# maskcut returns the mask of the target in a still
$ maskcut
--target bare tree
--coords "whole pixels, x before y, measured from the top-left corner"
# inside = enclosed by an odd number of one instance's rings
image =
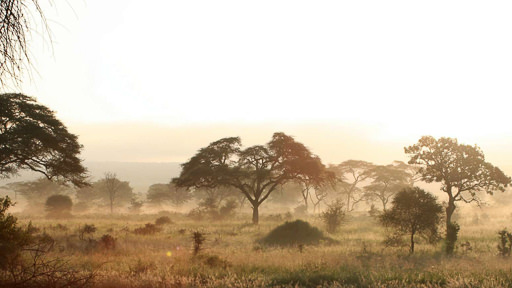
[[[121,186],[121,181],[118,180],[116,174],[111,172],[106,172],[104,175],[104,188],[106,193],[107,193],[110,203],[110,209],[111,215],[113,212],[113,207],[116,199],[116,195],[119,190]]]

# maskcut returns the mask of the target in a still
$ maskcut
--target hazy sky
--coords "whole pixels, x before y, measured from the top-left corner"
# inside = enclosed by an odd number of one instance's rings
[[[221,137],[239,135],[251,138],[246,143],[256,144],[268,141],[272,131],[281,130],[295,136],[328,162],[357,158],[372,161],[386,161],[403,156],[403,146],[413,144],[422,135],[458,137],[461,142],[480,145],[491,160],[506,164],[512,160],[509,149],[512,140],[512,127],[510,120],[512,77],[512,2],[508,1],[243,1],[113,1],[88,0],[84,1],[57,1],[50,7],[42,0],[52,33],[53,46],[35,32],[30,46],[35,70],[31,79],[26,79],[20,90],[52,108],[85,145],[85,158],[92,160],[153,161],[185,161],[199,148]]]

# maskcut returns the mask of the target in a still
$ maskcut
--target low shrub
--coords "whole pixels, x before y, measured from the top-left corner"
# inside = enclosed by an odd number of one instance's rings
[[[323,240],[330,241],[334,241],[329,238],[324,236],[322,232],[317,228],[312,226],[307,222],[301,220],[297,220],[292,222],[287,222],[279,226],[274,229],[266,236],[260,240],[261,244],[276,246],[293,246],[301,244],[305,245],[316,244],[320,243]]]
[[[155,220],[155,225],[160,226],[169,224],[173,224],[173,221],[169,218],[171,217],[165,216],[161,216]]]
[[[156,233],[161,231],[161,228],[158,227],[154,224],[150,223],[146,223],[144,227],[141,227],[134,229],[133,233],[135,234],[142,235],[152,235]]]
[[[326,231],[329,233],[336,233],[343,222],[345,215],[344,208],[344,204],[339,198],[337,200],[328,205],[328,209],[321,213],[320,217],[326,226]]]
[[[116,247],[117,239],[116,239],[112,236],[110,234],[106,234],[102,236],[98,242],[99,247],[100,247],[106,250],[114,250]]]

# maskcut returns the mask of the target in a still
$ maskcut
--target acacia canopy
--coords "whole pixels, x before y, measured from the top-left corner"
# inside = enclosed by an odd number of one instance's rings
[[[265,145],[257,145],[242,149],[241,141],[239,137],[224,138],[214,142],[202,149],[186,163],[182,164],[182,171],[179,177],[172,181],[177,185],[183,187],[194,187],[198,188],[205,187],[230,186],[235,188],[246,197],[253,207],[253,223],[257,224],[259,220],[258,208],[276,189],[280,185],[292,180],[297,180],[303,177],[313,178],[322,177],[325,171],[325,167],[317,156],[313,155],[303,144],[296,141],[291,137],[283,133],[274,133],[272,140]]]
[[[56,179],[71,183],[79,187],[86,185],[86,169],[82,164],[82,160],[78,157],[82,148],[77,139],[76,135],[69,133],[63,123],[56,118],[53,111],[46,107],[37,103],[35,99],[21,94],[0,94],[0,176],[7,178],[16,174],[20,170],[27,169],[41,173],[51,180]]]
[[[475,202],[480,204],[479,192],[485,192],[492,195],[494,191],[504,191],[506,187],[510,184],[511,178],[505,175],[500,169],[485,161],[484,154],[478,146],[474,146],[459,144],[457,139],[444,137],[437,139],[431,136],[424,136],[415,144],[405,148],[405,153],[410,156],[409,164],[419,165],[419,173],[424,181],[428,183],[435,182],[440,182],[442,185],[442,191],[448,195],[448,204],[446,208],[446,222],[447,230],[451,223],[451,218],[456,208],[455,202],[460,201],[467,203]]]

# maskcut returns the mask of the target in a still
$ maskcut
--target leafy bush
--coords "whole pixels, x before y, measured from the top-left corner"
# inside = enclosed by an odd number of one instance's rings
[[[6,214],[7,209],[13,204],[8,197],[4,198],[0,197],[0,287],[81,287],[88,286],[94,278],[94,273],[81,273],[68,267],[68,263],[58,258],[48,259],[48,252],[53,249],[55,242],[51,237],[44,233],[40,235],[33,235],[34,230],[30,225],[25,229],[18,226],[16,218],[10,214]]]
[[[297,220],[292,222],[287,222],[279,226],[274,229],[266,236],[259,241],[263,244],[278,246],[292,246],[302,244],[308,245],[309,244],[317,244],[324,240],[330,240],[329,238],[325,237],[321,231],[317,228],[312,226],[307,222],[301,220]]]
[[[114,237],[109,234],[104,234],[100,239],[98,243],[100,247],[106,250],[114,250],[116,247],[117,241]]]
[[[155,221],[155,225],[159,226],[169,224],[173,224],[173,221],[169,218],[171,217],[166,216],[162,216],[158,218]]]
[[[82,227],[81,227],[78,229],[79,237],[80,240],[85,240],[86,234],[90,240],[92,238],[92,234],[96,232],[97,229],[94,224],[86,224]]]
[[[338,229],[342,224],[345,217],[344,207],[344,203],[339,199],[329,204],[327,210],[321,213],[320,217],[326,226],[327,233],[336,233]]]
[[[507,257],[511,255],[512,245],[512,233],[509,232],[505,229],[502,230],[498,232],[500,242],[497,246],[500,255],[504,257]]]
[[[140,235],[152,235],[156,233],[161,231],[161,229],[154,224],[150,223],[146,223],[144,227],[141,227],[134,229],[133,233]]]
[[[52,218],[69,218],[71,215],[71,210],[73,205],[72,201],[70,197],[66,195],[53,195],[48,197],[46,201],[45,208],[47,213],[47,217]]]

